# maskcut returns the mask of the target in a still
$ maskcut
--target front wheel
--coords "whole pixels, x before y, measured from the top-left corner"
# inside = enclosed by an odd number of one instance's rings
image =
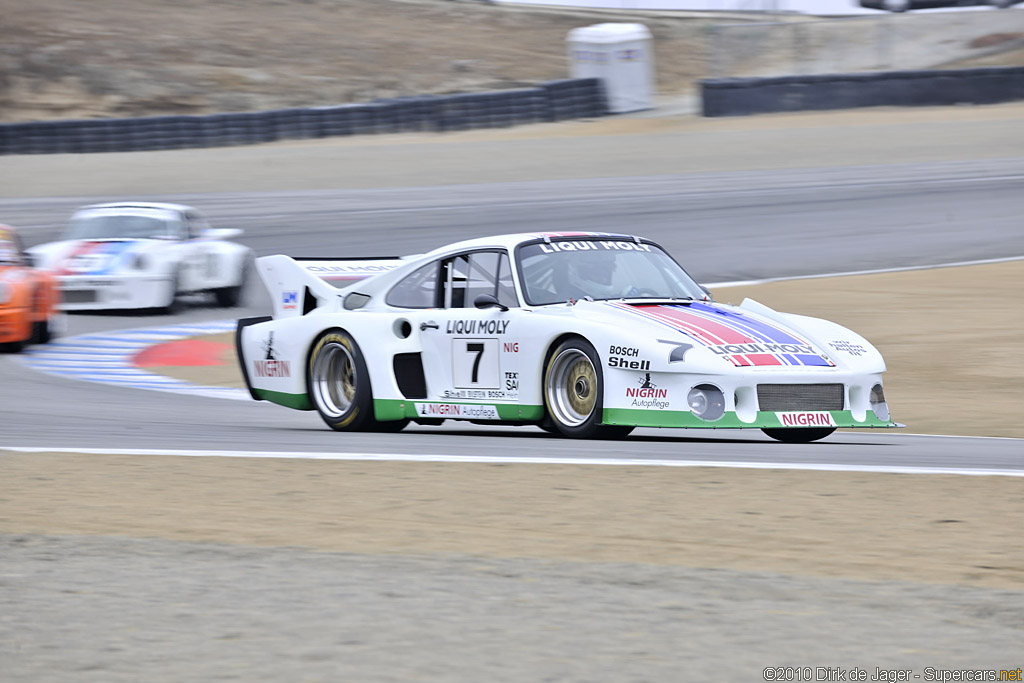
[[[822,439],[832,434],[837,429],[828,427],[820,428],[801,428],[763,428],[762,431],[768,436],[778,441],[788,443],[808,443]]]
[[[550,357],[545,373],[544,382],[545,405],[554,431],[564,436],[579,438],[593,438],[601,435],[601,424],[603,400],[603,379],[596,351],[590,343],[582,339],[571,339],[558,346]]]

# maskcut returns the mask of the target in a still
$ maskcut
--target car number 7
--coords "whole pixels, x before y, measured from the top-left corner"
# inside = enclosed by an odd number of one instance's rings
[[[485,344],[480,342],[471,342],[466,345],[467,353],[477,353],[476,357],[474,361],[471,378],[471,382],[475,384],[478,383],[479,366],[485,349]]]

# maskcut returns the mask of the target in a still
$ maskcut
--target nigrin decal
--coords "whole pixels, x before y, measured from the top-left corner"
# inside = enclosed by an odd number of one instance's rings
[[[668,394],[668,389],[660,389],[652,382],[650,373],[645,373],[644,377],[638,379],[639,387],[627,387],[625,391],[626,398],[632,399],[631,407],[636,408],[652,408],[661,410],[669,407]]]
[[[815,411],[813,412],[777,412],[776,415],[783,426],[790,427],[815,427],[819,426],[832,427],[836,427],[836,422],[832,417],[831,413],[822,411]]]
[[[257,377],[266,377],[273,378],[290,377],[290,361],[276,359],[273,347],[273,332],[270,332],[267,341],[263,343],[265,354],[265,359],[253,360],[254,372]]]

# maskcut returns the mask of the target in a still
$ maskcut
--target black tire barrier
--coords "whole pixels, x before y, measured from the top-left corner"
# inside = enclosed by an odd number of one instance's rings
[[[810,110],[825,110],[883,106],[939,106],[959,104],[990,104],[1024,100],[1024,67],[990,67],[973,69],[941,71],[906,71],[751,78],[713,79],[701,81],[703,115],[707,117],[730,116]]]
[[[245,145],[285,140],[382,133],[464,130],[603,116],[608,114],[606,96],[600,78],[553,80],[533,87],[491,92],[405,97],[358,104],[198,116],[181,115],[0,124],[0,155],[28,154],[123,152]]]

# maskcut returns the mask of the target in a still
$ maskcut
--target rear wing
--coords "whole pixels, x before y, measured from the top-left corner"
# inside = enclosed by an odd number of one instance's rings
[[[341,292],[358,282],[392,270],[402,264],[403,260],[397,257],[347,258],[330,259],[320,258],[294,258],[283,255],[273,255],[256,259],[258,271],[271,297],[275,319],[303,315],[311,310],[337,298]]]

